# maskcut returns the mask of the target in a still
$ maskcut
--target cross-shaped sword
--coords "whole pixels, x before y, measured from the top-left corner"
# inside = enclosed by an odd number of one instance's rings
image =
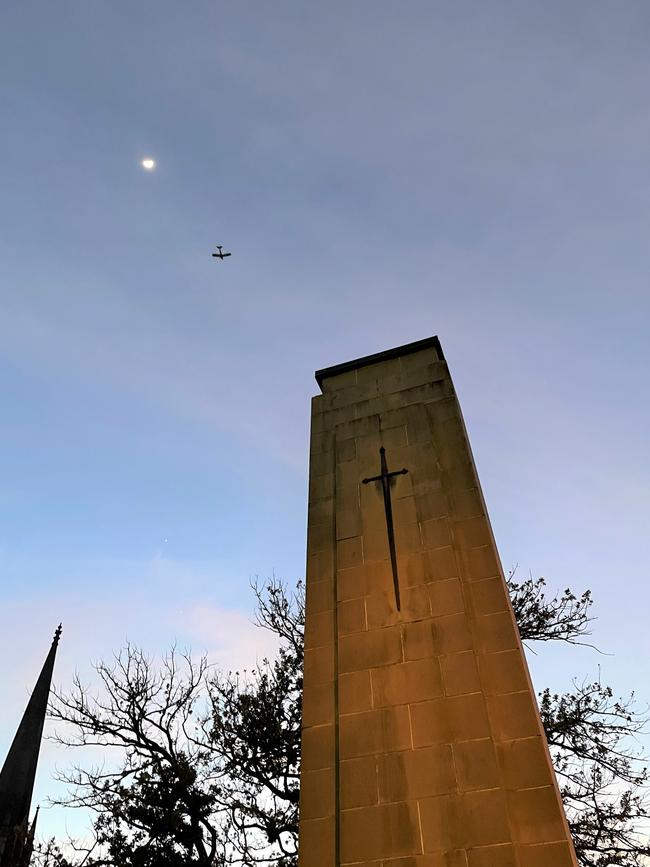
[[[390,479],[396,476],[408,473],[408,470],[404,468],[389,473],[386,458],[384,446],[380,447],[380,467],[381,471],[379,475],[372,477],[363,479],[361,483],[366,484],[374,482],[381,482],[384,501],[385,513],[393,578],[396,603],[397,610],[400,610],[400,595],[398,577],[394,531],[390,487]]]

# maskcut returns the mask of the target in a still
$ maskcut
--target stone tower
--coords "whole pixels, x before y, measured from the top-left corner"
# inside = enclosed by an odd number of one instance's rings
[[[61,632],[61,626],[56,631],[49,651],[3,766],[0,772],[0,867],[27,867],[31,856],[36,819],[29,826],[29,814],[55,659]]]
[[[300,867],[342,867],[348,865],[383,867],[577,867],[575,857],[531,682],[456,395],[437,337],[319,371],[315,376],[323,393],[312,400],[300,845]]]

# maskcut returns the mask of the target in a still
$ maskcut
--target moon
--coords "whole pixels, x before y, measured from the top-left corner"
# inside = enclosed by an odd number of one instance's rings
[[[146,157],[141,160],[141,165],[144,169],[148,171],[152,171],[156,167],[156,163],[154,159],[150,157]]]

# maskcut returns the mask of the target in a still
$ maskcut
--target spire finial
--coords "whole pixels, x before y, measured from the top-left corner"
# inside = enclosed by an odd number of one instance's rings
[[[62,623],[60,623],[56,629],[54,634],[53,643],[54,645],[58,645],[62,632]]]

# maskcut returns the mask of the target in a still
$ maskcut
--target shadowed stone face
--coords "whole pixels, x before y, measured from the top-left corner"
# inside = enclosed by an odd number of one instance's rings
[[[576,863],[512,610],[454,388],[437,338],[317,373],[322,392],[312,403],[307,570],[307,603],[300,846],[300,867],[337,867],[350,864],[378,867],[575,867]]]

